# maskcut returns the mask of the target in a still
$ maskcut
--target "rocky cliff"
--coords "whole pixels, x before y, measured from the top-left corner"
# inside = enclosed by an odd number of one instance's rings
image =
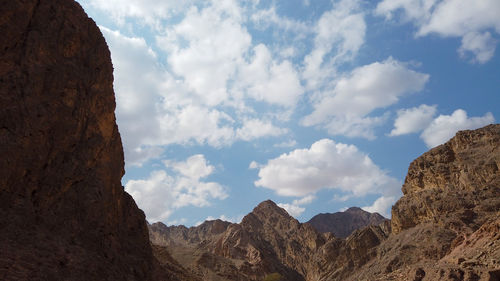
[[[379,214],[377,213],[369,213],[357,207],[352,207],[343,212],[327,213],[319,214],[310,219],[307,223],[311,224],[318,231],[323,233],[330,232],[334,234],[334,236],[341,238],[346,238],[356,230],[364,228],[371,225],[378,225],[388,220]]]
[[[144,214],[124,190],[120,182],[124,169],[122,146],[114,114],[113,69],[108,48],[98,28],[77,3],[71,0],[7,0],[0,5],[0,242],[0,280],[151,280],[155,278],[169,279],[174,274],[159,269],[151,251]]]
[[[500,125],[491,125],[477,130],[460,132],[448,142],[425,153],[411,164],[403,188],[404,195],[392,208],[392,222],[387,221],[356,230],[345,238],[336,237],[330,232],[321,233],[307,223],[301,224],[272,202],[266,201],[260,204],[238,224],[216,221],[207,222],[197,227],[168,227],[160,223],[150,226],[150,235],[153,243],[171,250],[173,256],[203,280],[263,280],[267,276],[280,277],[284,280],[326,281],[338,280],[500,280],[500,171]],[[334,229],[326,220],[322,220],[320,225]],[[344,223],[357,225],[355,216],[352,223],[347,218]],[[350,209],[351,213],[359,213],[359,209]]]

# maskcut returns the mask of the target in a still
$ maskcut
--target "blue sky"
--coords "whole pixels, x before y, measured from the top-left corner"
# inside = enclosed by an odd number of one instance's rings
[[[285,1],[233,0],[196,1],[156,0],[82,0],[78,1],[99,26],[110,47],[114,67],[117,120],[124,145],[126,170],[122,183],[151,222],[160,221],[169,224],[195,225],[206,219],[220,218],[236,222],[263,200],[272,199],[302,222],[318,213],[335,212],[354,205],[389,216],[391,205],[402,195],[400,189],[410,162],[428,149],[445,142],[458,130],[478,128],[494,122],[499,116],[500,60],[496,50],[500,37],[500,3],[496,0],[392,0],[370,1],[342,0],[338,1],[290,0]]]

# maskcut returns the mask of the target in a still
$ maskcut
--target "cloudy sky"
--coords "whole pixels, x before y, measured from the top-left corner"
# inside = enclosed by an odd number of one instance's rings
[[[220,218],[236,222],[263,200],[272,199],[301,221],[306,221],[317,213],[335,212],[354,205],[389,216],[391,206],[401,195],[400,189],[410,162],[428,149],[447,141],[458,130],[482,127],[500,118],[500,60],[497,49],[500,37],[500,1],[496,0],[331,0],[182,0],[78,0],[86,11],[98,24],[110,48],[114,67],[117,119],[125,151],[126,174],[121,181],[151,222],[162,221],[168,224],[194,225],[206,219]]]

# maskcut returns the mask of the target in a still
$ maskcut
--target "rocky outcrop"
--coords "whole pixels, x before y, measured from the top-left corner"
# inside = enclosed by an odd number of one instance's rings
[[[124,172],[123,151],[114,113],[113,72],[109,51],[104,39],[96,25],[76,2],[69,0],[29,0],[23,1],[7,0],[0,4],[0,110],[0,280],[150,280],[167,274],[156,267],[148,239],[148,232],[143,212],[139,210],[131,197],[124,190],[120,182]]]
[[[318,231],[323,233],[330,232],[337,237],[342,238],[346,238],[356,230],[364,228],[371,225],[378,225],[388,220],[379,214],[377,213],[369,213],[357,207],[352,207],[343,212],[327,213],[319,214],[310,219],[307,223],[311,224]]]
[[[392,234],[377,247],[377,256],[351,276],[349,280],[499,280],[496,274],[500,271],[499,237],[497,230],[500,213],[500,174],[498,167],[500,160],[500,125],[490,125],[480,129],[458,132],[456,136],[446,143],[431,150],[411,163],[403,188],[404,195],[392,208]]]
[[[469,234],[479,228],[487,218],[500,209],[500,125],[491,125],[480,129],[458,132],[456,136],[446,143],[430,150],[411,163],[402,190],[404,195],[395,205],[392,210],[392,227],[394,234],[422,223],[431,222],[439,224],[458,231],[464,231]]]

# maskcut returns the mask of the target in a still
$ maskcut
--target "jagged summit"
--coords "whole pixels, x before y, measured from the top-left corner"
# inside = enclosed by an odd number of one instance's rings
[[[253,214],[259,217],[265,218],[266,216],[271,215],[276,216],[274,215],[279,215],[288,218],[292,218],[285,209],[279,207],[276,203],[271,200],[265,200],[257,205],[252,211],[250,214]]]

